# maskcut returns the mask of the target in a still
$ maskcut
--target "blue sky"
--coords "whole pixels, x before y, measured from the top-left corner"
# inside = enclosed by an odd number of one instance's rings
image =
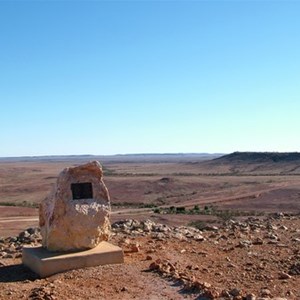
[[[278,151],[300,151],[300,17],[300,1],[26,1],[2,1],[0,7],[0,156],[83,154],[94,154],[186,152]]]

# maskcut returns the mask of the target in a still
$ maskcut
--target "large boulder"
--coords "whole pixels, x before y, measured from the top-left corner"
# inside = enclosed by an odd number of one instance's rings
[[[39,213],[39,224],[41,229],[42,241],[42,246],[51,251],[74,251],[88,249],[96,247],[101,241],[108,240],[110,232],[110,223],[109,219],[110,211],[110,203],[109,194],[102,178],[103,177],[102,168],[99,162],[94,161],[83,165],[64,169],[59,176],[55,185],[49,196],[41,203]]]

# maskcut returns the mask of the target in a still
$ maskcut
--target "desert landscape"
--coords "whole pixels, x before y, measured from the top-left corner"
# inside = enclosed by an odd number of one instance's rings
[[[242,153],[238,152],[227,155],[184,154],[172,155],[148,155],[53,157],[0,159],[0,248],[0,299],[199,299],[300,299],[299,283],[300,265],[299,247],[300,239],[300,153]],[[109,190],[111,199],[113,232],[111,242],[122,247],[125,254],[125,264],[76,270],[41,279],[21,264],[21,249],[24,244],[34,245],[40,242],[38,228],[38,205],[47,195],[61,170],[69,166],[75,166],[92,160],[99,160],[103,166],[105,183]]]
[[[105,182],[110,192],[112,209],[112,220],[116,221],[126,218],[135,218],[139,219],[152,218],[156,221],[170,225],[186,225],[191,222],[204,219],[208,221],[221,222],[220,214],[237,216],[241,215],[252,216],[275,212],[297,213],[300,209],[300,155],[294,153],[277,155],[260,153],[255,156],[248,153],[234,153],[226,156],[216,155],[155,155],[93,156],[4,159],[0,161],[1,188],[0,193],[0,236],[8,236],[25,228],[22,222],[27,222],[28,226],[37,226],[37,208],[42,199],[46,197],[60,172],[66,167],[80,164],[93,160],[99,160],[103,166]],[[174,214],[177,207],[184,208],[179,219]]]
[[[0,300],[28,299],[33,300],[180,300],[300,300],[300,142],[299,137],[300,1],[106,0],[78,1],[71,0],[19,1],[1,0],[0,5],[1,43],[0,193]]]

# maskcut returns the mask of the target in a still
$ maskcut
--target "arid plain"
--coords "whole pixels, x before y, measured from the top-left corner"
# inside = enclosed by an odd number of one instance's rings
[[[222,222],[220,217],[259,215],[271,212],[290,212],[295,213],[300,211],[300,160],[297,154],[291,154],[274,158],[271,154],[235,153],[227,156],[213,155],[135,155],[92,157],[61,157],[10,159],[0,161],[0,236],[8,236],[12,234],[16,234],[27,226],[36,226],[38,214],[37,208],[41,200],[47,196],[58,175],[65,167],[77,165],[97,158],[102,164],[104,171],[104,179],[110,193],[112,208],[112,221],[128,218],[141,219],[149,218],[162,223],[173,225],[186,225],[194,221]],[[176,207],[184,207],[184,211],[176,211]]]
[[[156,300],[190,299],[261,300],[272,299],[283,300],[300,300],[300,163],[299,154],[235,153],[224,157],[196,155],[169,155],[98,157],[77,157],[21,159],[2,160],[0,164],[0,260],[0,299],[33,299],[37,300],[74,299],[143,299]],[[38,245],[41,241],[38,229],[38,204],[49,192],[58,174],[63,168],[83,163],[95,159],[103,164],[105,182],[111,195],[112,213],[112,234],[110,242],[121,247],[124,252],[124,264],[93,267],[65,272],[42,279],[21,264],[22,249],[24,245]]]

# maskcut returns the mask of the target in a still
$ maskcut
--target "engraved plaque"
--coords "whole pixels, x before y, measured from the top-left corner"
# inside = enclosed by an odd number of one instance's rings
[[[92,183],[88,182],[84,182],[86,183],[75,183],[71,184],[71,187],[73,200],[84,199],[88,199],[93,198],[93,194]]]

